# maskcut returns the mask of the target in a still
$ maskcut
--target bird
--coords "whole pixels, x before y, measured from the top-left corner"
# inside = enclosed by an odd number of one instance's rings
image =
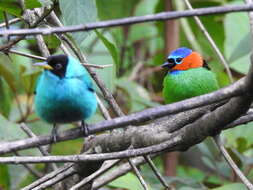
[[[97,101],[93,85],[89,75],[86,69],[81,65],[79,61],[72,57],[65,55],[62,54],[58,55],[53,55],[48,57],[45,62],[41,62],[33,64],[35,66],[39,66],[45,68],[38,79],[36,84],[35,95],[35,111],[40,118],[48,123],[53,124],[53,127],[51,137],[54,143],[57,139],[57,130],[56,125],[58,124],[76,122],[81,120],[81,126],[85,136],[88,136],[89,132],[87,125],[85,122],[85,120],[93,115],[96,111],[97,105]]]
[[[211,71],[208,65],[199,53],[191,50],[191,49],[184,47],[180,47],[169,54],[165,63],[160,66],[170,69],[164,78],[163,83],[163,88],[162,93],[166,104],[177,102],[189,98],[209,93],[218,89],[219,87],[215,73]]]

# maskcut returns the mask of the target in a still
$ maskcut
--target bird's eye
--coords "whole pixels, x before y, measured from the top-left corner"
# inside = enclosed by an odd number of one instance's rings
[[[176,58],[176,62],[178,63],[182,61],[182,58]]]
[[[55,65],[55,69],[60,70],[62,67],[62,65],[58,63],[58,64]]]
[[[166,61],[168,61],[168,63],[175,63],[175,60],[172,58],[170,58]]]

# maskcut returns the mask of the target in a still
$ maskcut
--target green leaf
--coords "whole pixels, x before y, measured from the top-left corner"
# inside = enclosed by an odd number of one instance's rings
[[[25,7],[26,9],[30,9],[37,8],[41,7],[43,5],[37,0],[26,0],[24,1]]]
[[[18,139],[25,138],[26,136],[22,130],[20,129],[19,125],[13,122],[8,121],[8,120],[1,115],[0,116],[0,124],[1,122],[0,129],[0,142],[2,141],[6,141]]]
[[[20,7],[19,7],[18,3],[14,2],[10,2],[9,0],[1,0],[0,3],[0,10],[2,11],[6,11],[8,13],[18,17],[21,17],[21,12],[22,12]]]
[[[143,188],[136,176],[131,173],[127,173],[127,174],[121,177],[120,177],[108,184],[108,186],[119,188],[127,189],[132,190],[138,190],[143,189]]]
[[[10,87],[12,89],[16,89],[16,84],[14,80],[13,81],[14,77],[14,76],[12,72],[8,66],[5,62],[0,62],[0,76],[2,76]]]
[[[215,188],[211,190],[247,190],[246,186],[244,184],[238,183],[231,183],[233,184],[228,184],[221,187]]]
[[[35,89],[36,81],[38,80],[36,80],[38,76],[41,73],[37,71],[35,71],[35,72],[23,74],[22,78],[22,82],[26,93],[31,94],[33,94]]]
[[[231,62],[232,62],[250,53],[252,48],[252,43],[251,34],[249,33],[246,35],[241,39],[240,40],[238,44],[234,49],[231,54],[228,61]]]
[[[116,81],[116,85],[120,88],[124,90],[129,95],[130,99],[128,102],[130,103],[130,112],[133,112],[142,110],[148,107],[153,107],[159,105],[158,103],[152,102],[149,96],[149,94],[147,90],[137,83],[133,81],[131,81],[127,78],[121,78]]]
[[[11,97],[10,90],[7,84],[3,78],[1,76],[0,79],[0,101],[1,99],[0,104],[0,112],[3,116],[8,117],[11,107],[11,99],[12,101]]]
[[[98,40],[94,45],[92,48],[92,52],[105,52],[103,53],[99,53],[89,54],[88,58],[88,62],[92,64],[101,65],[103,65],[112,64],[114,60],[113,60],[112,56],[108,56],[109,52],[110,53],[101,40]],[[115,70],[116,72],[115,66],[111,66],[113,67],[108,67],[104,69],[97,69],[96,71],[101,80],[102,80],[108,89],[112,92],[113,92],[115,87],[116,74]],[[93,32],[85,39],[85,43],[88,44],[93,43],[96,38],[97,40],[97,35]],[[96,88],[97,88],[96,84],[95,87]]]
[[[119,0],[110,0],[110,2],[107,1],[109,0],[96,0],[97,7],[98,11],[98,15],[100,19],[104,20],[109,19],[120,18],[124,17],[131,16],[133,12],[135,5],[141,0],[129,0],[125,1]]]
[[[211,169],[216,170],[215,164],[211,161],[209,157],[204,156],[204,157],[201,158],[204,164],[210,168]]]
[[[114,61],[115,67],[116,65],[116,69],[118,72],[119,64],[119,52],[117,50],[116,46],[107,39],[101,34],[97,31],[95,29],[95,32],[99,38],[100,40],[101,38],[101,40],[107,49],[110,53]]]
[[[250,55],[249,51],[247,54],[247,52],[249,48],[249,44],[251,41],[246,42],[247,36],[249,33],[250,28],[249,27],[249,21],[247,13],[240,13],[236,14],[227,14],[225,17],[224,23],[225,31],[225,35],[226,37],[224,46],[225,48],[225,54],[228,59],[229,57],[230,67],[232,68],[238,72],[245,74],[248,72],[250,61]],[[231,3],[236,5],[241,4],[241,3],[236,2],[238,3]],[[238,23],[240,23],[240,27],[238,27]]]
[[[74,25],[85,24],[89,22],[95,21],[97,17],[97,12],[96,5],[94,0],[76,0],[72,1],[68,0],[60,0],[59,3],[63,18],[64,24],[69,26],[70,25]],[[75,39],[78,44],[81,44],[83,40],[87,37],[87,32],[78,32],[72,34],[74,39]]]
[[[49,47],[47,48],[54,49],[55,49],[59,47],[61,43],[60,41],[56,36],[52,35],[47,35],[43,37],[47,46]]]
[[[237,140],[237,150],[241,153],[242,153],[248,149],[248,146],[247,139],[242,137],[239,137]]]
[[[238,155],[229,147],[230,148],[226,148],[226,149],[233,160],[238,167],[242,167],[243,165],[243,164],[239,156],[240,155]]]
[[[53,4],[52,0],[39,0],[39,2],[44,6],[42,7],[46,7],[49,6]]]
[[[8,166],[4,164],[0,164],[0,189],[3,189],[7,190],[9,189],[10,181],[9,177]]]

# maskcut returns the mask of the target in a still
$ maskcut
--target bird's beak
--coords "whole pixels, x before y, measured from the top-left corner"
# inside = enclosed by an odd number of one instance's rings
[[[33,66],[38,66],[48,70],[53,70],[53,66],[52,68],[51,66],[46,63],[48,62],[36,62],[38,63],[34,63]]]
[[[166,62],[160,66],[163,68],[169,68],[170,69],[174,67],[175,65],[175,63],[172,63]]]
[[[168,67],[170,65],[168,64],[170,63],[166,62],[162,64],[161,67],[164,68]]]

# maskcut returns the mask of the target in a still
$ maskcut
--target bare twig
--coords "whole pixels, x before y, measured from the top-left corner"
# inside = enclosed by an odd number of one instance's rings
[[[55,33],[63,33],[70,32],[87,31],[102,28],[112,27],[138,23],[147,22],[166,20],[184,17],[199,16],[204,15],[219,14],[223,13],[236,12],[249,11],[253,10],[253,5],[232,5],[228,6],[223,6],[207,8],[201,8],[192,10],[180,11],[168,12],[164,12],[156,14],[151,15],[139,16],[113,20],[97,22],[84,25],[67,26],[61,27],[57,27],[49,29],[45,28],[27,29],[18,29],[6,31],[0,31],[0,36],[27,35],[34,35],[38,34],[47,35]]]
[[[138,178],[140,182],[143,187],[144,190],[148,190],[148,187],[146,183],[141,175],[139,171],[133,162],[133,161],[130,160],[132,159],[128,159],[128,162],[134,171],[134,172]]]
[[[73,168],[73,164],[66,164],[61,168],[46,175],[34,182],[23,188],[21,189],[24,190],[29,190],[42,189],[41,185],[42,186],[48,185],[47,184],[48,182],[52,183],[52,185],[64,179],[70,175],[71,175],[75,172]]]
[[[213,49],[220,60],[221,64],[224,66],[227,73],[229,77],[231,84],[233,81],[233,77],[230,69],[226,60],[225,59],[225,58],[220,51],[215,42],[210,35],[201,21],[197,16],[194,16],[194,19],[201,30],[207,39]],[[191,5],[189,1],[190,0],[184,0],[187,6],[190,10],[194,10]]]
[[[240,179],[246,186],[249,190],[253,190],[253,186],[252,184],[241,171],[230,156],[223,144],[220,135],[216,135],[213,139],[214,139],[215,143],[227,162],[232,169]]]
[[[81,181],[72,187],[70,190],[78,190],[78,189],[86,184],[91,181],[100,176],[107,171],[120,162],[122,160],[114,160],[110,161],[106,161],[101,168],[89,176],[85,178]]]
[[[22,20],[21,18],[16,18],[9,20],[9,25],[14,24]],[[6,23],[5,22],[0,24],[0,28],[5,27],[6,27]]]
[[[10,49],[3,52],[6,52],[14,54],[19,55],[26,57],[27,57],[39,60],[45,61],[47,59],[44,57],[39,56],[31,54],[30,54],[23,52],[18,51],[13,49]]]
[[[31,174],[37,178],[39,178],[43,176],[43,174],[33,168],[33,166],[31,166],[28,164],[22,164]],[[20,156],[20,154],[18,152],[14,151],[14,153],[16,156]]]
[[[149,165],[158,179],[161,183],[167,190],[172,189],[173,189],[173,187],[168,185],[165,180],[155,166],[153,162],[150,157],[145,155],[144,157],[146,161]]]
[[[34,138],[38,137],[29,129],[30,128],[26,126],[25,123],[21,123],[20,126],[23,131],[30,137],[34,137]],[[43,156],[47,156],[51,155],[47,152],[47,150],[42,147],[43,146],[39,146],[37,147]],[[57,170],[58,168],[56,164],[54,163],[52,163],[52,168],[53,170]]]

